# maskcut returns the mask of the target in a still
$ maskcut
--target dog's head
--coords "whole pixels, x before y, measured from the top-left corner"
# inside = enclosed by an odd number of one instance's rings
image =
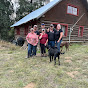
[[[49,51],[51,47],[50,46],[50,45],[46,45],[46,47]]]
[[[55,49],[55,47],[50,47],[52,46],[48,45],[45,47],[49,50],[48,51],[51,49]]]

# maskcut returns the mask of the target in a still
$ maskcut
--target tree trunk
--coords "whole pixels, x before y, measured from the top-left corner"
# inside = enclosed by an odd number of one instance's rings
[[[32,0],[31,0],[30,4],[31,3],[34,1]]]

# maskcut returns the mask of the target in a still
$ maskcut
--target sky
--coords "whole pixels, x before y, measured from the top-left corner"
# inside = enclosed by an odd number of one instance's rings
[[[54,0],[49,0],[52,1]]]

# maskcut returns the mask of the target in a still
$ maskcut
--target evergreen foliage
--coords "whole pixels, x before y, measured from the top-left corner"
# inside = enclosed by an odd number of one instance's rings
[[[44,6],[44,1],[46,0],[39,0],[34,2],[33,0],[30,1],[26,0],[19,0],[19,4],[20,6],[17,11],[16,14],[17,15],[16,20],[17,21],[21,19],[28,14],[37,9],[41,7],[42,6]]]
[[[9,1],[5,0],[0,0],[0,39],[7,40],[7,41],[11,39],[14,35],[12,34],[14,33],[13,30],[10,29],[10,25],[13,23],[11,19],[10,20],[10,16],[13,12],[12,4],[11,4],[10,0]]]
[[[16,18],[13,20],[11,17],[11,15],[15,12],[13,6],[13,2],[12,4],[11,0],[0,0],[0,39],[7,40],[7,41],[11,41],[13,39],[14,35],[14,29],[11,29],[10,27],[13,23],[14,25],[14,22],[18,21],[28,14],[37,9],[44,5],[44,1],[46,0],[37,0],[39,1],[35,0],[29,0],[31,1],[27,0],[20,0],[17,2],[19,5],[19,6],[16,10]]]

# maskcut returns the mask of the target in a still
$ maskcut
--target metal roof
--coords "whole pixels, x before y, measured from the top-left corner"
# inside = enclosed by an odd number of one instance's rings
[[[63,0],[53,0],[53,1],[42,7],[32,12],[26,16],[24,17],[16,23],[11,26],[11,27],[18,26],[27,22],[33,19],[37,18],[38,19],[39,18],[49,10],[61,1]]]

